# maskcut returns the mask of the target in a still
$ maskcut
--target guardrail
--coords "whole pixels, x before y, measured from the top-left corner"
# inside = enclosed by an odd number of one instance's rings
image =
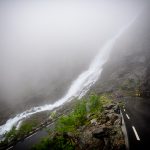
[[[121,122],[121,126],[124,137],[125,141],[126,150],[129,150],[129,140],[127,130],[126,123],[125,122],[121,108],[120,108]]]

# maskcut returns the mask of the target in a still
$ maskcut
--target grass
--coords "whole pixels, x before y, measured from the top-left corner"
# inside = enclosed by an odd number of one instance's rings
[[[6,145],[11,142],[16,141],[18,139],[23,137],[28,134],[32,131],[33,131],[33,130],[37,125],[35,121],[29,121],[31,122],[26,122],[22,123],[22,124],[18,130],[17,131],[16,127],[13,127],[10,131],[5,133],[4,138],[5,138],[4,141],[1,141],[0,145]]]
[[[33,145],[33,150],[46,150],[50,148],[55,150],[56,149],[65,150],[63,149],[71,150],[75,149],[75,147],[76,143],[72,140],[69,138],[68,140],[65,136],[64,138],[64,133],[70,133],[70,132],[76,135],[78,134],[78,130],[81,126],[85,125],[90,122],[89,121],[87,118],[87,115],[90,114],[94,114],[94,116],[99,115],[102,113],[103,109],[103,105],[105,105],[111,103],[111,101],[106,93],[100,96],[93,94],[86,99],[82,99],[79,101],[78,101],[76,105],[70,114],[66,115],[64,115],[57,120],[54,130],[49,132],[50,136],[46,137],[39,143],[34,146]]]
[[[91,94],[88,98],[84,99],[84,98],[76,102],[76,104],[71,113],[67,115],[64,115],[57,120],[54,127],[53,131],[48,130],[50,136],[43,138],[41,142],[33,147],[34,150],[44,150],[49,149],[50,146],[52,150],[53,149],[62,149],[73,150],[75,147],[75,143],[73,140],[67,139],[64,137],[64,133],[72,132],[75,135],[79,134],[78,133],[78,129],[84,125],[85,125],[91,122],[87,119],[87,115],[90,114],[94,114],[93,117],[97,117],[102,114],[103,109],[103,105],[105,105],[111,103],[111,101],[108,94],[103,94],[99,96],[94,94]],[[5,135],[5,140],[0,144],[5,145],[6,145],[11,142],[23,137],[31,132],[38,125],[35,119],[34,119],[27,122],[22,123],[22,124],[18,131],[14,126],[9,132],[8,131]],[[57,112],[53,112],[50,114],[50,118],[55,118]],[[57,136],[52,136],[53,133],[58,133]]]
[[[85,121],[86,109],[85,100],[82,100],[81,102],[76,105],[74,110],[69,115],[65,115],[63,116],[57,121],[55,130],[59,132],[74,132],[78,126],[82,125]]]
[[[76,105],[74,109],[69,115],[65,115],[63,116],[57,121],[55,130],[58,132],[76,132],[77,129],[81,126],[85,124],[87,120],[87,114],[97,112],[95,111],[101,112],[102,110],[102,108],[104,101],[101,101],[102,98],[104,98],[104,97],[100,98],[100,97],[96,95],[92,95],[88,98],[90,99],[83,99],[79,101]]]
[[[23,123],[22,125],[17,132],[19,136],[22,136],[27,134],[32,131],[35,126],[36,128],[36,122],[29,122],[27,123]]]

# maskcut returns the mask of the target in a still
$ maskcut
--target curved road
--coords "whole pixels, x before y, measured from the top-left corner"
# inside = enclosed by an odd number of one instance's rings
[[[138,97],[136,98],[127,98],[123,101],[125,101],[125,106],[123,110],[122,111],[125,122],[126,127],[128,136],[129,148],[131,150],[150,150],[150,99],[138,98]]]
[[[11,146],[7,148],[4,149],[6,150],[30,150],[34,144],[40,143],[38,142],[41,141],[42,138],[48,135],[48,131],[47,133],[46,128],[48,129],[49,128],[53,129],[54,128],[54,124],[56,120],[65,114],[66,114],[72,111],[71,107],[72,108],[71,106],[69,109],[67,108],[61,110],[61,108],[59,109],[61,113],[62,114],[60,114],[54,119],[47,124],[45,121],[45,123],[43,122],[42,126],[38,128],[31,134],[27,137],[25,139],[21,140],[15,144],[14,144]],[[73,104],[72,105],[73,107]]]
[[[148,99],[139,98],[133,97],[135,98],[126,98],[124,99],[125,105],[123,109],[122,110],[123,117],[125,122],[125,125],[127,130],[128,142],[129,146],[129,150],[150,150],[150,100]],[[47,132],[44,130],[42,129],[40,130],[28,137],[24,140],[23,141],[18,143],[12,147],[10,147],[6,150],[12,149],[17,150],[27,150],[31,148],[33,144],[37,143],[43,137],[47,135]]]
[[[35,132],[29,136],[24,139],[25,140],[20,141],[16,144],[12,146],[11,146],[5,150],[30,150],[34,144],[39,143],[42,138],[48,135],[48,132],[46,131],[46,127],[53,128],[54,121],[53,123],[52,121],[52,123],[46,126],[47,127],[42,126],[44,127],[40,129]]]

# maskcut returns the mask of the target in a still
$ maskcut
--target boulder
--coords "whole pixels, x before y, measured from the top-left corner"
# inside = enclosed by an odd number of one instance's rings
[[[106,121],[106,126],[111,126],[112,124],[111,120],[110,122],[109,120],[107,123]]]
[[[90,124],[97,125],[97,119],[95,118],[90,121],[92,123]]]
[[[110,108],[109,113],[114,113],[114,111],[115,110],[111,109]]]
[[[113,123],[120,117],[116,114],[114,113],[113,113],[107,115],[109,118],[112,124]]]
[[[107,104],[109,105],[106,105],[103,107],[107,110],[113,109],[112,108],[116,105],[112,104]]]
[[[104,110],[104,113],[105,115],[109,113],[109,110]]]
[[[115,113],[120,114],[120,109],[118,105],[117,105],[113,108]]]
[[[94,114],[92,113],[93,114],[90,113],[89,114],[88,113],[86,117],[89,121],[91,118]]]
[[[100,128],[95,129],[92,133],[92,135],[94,138],[98,138],[99,139],[104,138],[105,135],[106,137],[106,128],[102,127]]]
[[[122,125],[122,123],[121,118],[118,118],[114,123],[114,125]]]

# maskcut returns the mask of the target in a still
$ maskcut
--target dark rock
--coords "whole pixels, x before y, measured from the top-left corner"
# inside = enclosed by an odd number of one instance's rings
[[[112,108],[116,105],[113,104],[109,104],[103,107],[107,110],[113,109]]]
[[[120,114],[120,109],[118,105],[117,104],[114,108],[114,112],[118,114]]]
[[[114,113],[114,111],[115,110],[111,109],[110,108],[109,113]]]
[[[108,110],[104,110],[104,114],[107,114],[114,113],[114,110],[112,109]]]
[[[88,120],[91,119],[94,114],[88,114],[86,117]]]
[[[84,125],[85,126],[80,126],[78,130],[79,132],[83,130],[85,130],[83,129],[87,127]]]
[[[120,117],[119,119],[117,119],[114,123],[114,125],[121,125],[122,124],[121,119]]]
[[[108,115],[107,113],[107,117],[110,119],[112,118],[113,113],[109,113]]]
[[[112,123],[114,123],[119,117],[117,114],[113,113],[107,115]]]
[[[106,126],[111,126],[112,124],[111,120],[110,122],[109,120],[107,123],[106,121]]]
[[[110,140],[108,138],[104,138],[105,145],[103,150],[110,150],[111,148],[110,149],[111,145]]]
[[[109,112],[109,110],[104,110],[104,114],[108,114]]]
[[[95,129],[92,133],[92,136],[95,138],[101,139],[102,137],[103,139],[105,135],[106,137],[106,128],[97,128],[99,129]]]

